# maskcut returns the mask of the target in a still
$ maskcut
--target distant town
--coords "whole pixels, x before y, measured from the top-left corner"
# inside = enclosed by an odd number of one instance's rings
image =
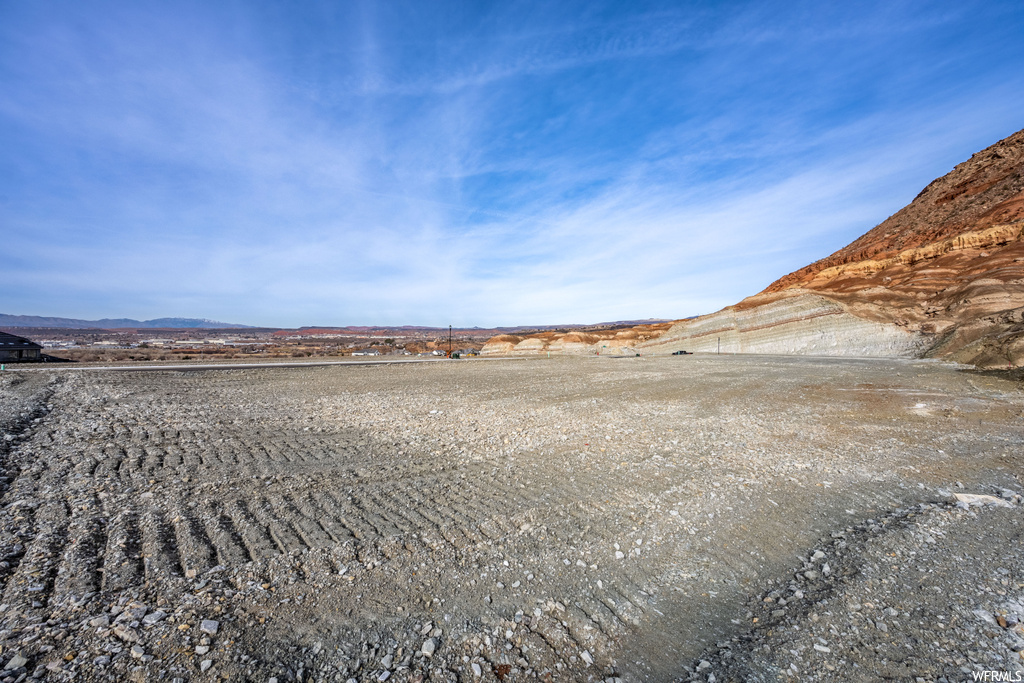
[[[44,354],[52,359],[79,362],[134,361],[169,361],[224,360],[250,358],[291,359],[316,357],[445,355],[450,351],[465,356],[476,355],[493,331],[453,331],[449,340],[448,330],[403,331],[400,335],[394,330],[384,329],[354,333],[342,330],[286,330],[255,328],[201,329],[111,329],[8,328],[11,332],[42,345]]]
[[[0,313],[0,334],[14,335],[6,342],[10,357],[0,358],[8,362],[29,361],[102,363],[112,361],[184,361],[253,360],[380,356],[476,356],[489,340],[499,335],[583,332],[603,332],[628,328],[638,323],[655,323],[664,321],[619,321],[585,325],[577,324],[478,328],[462,328],[415,326],[309,326],[292,329],[249,326],[195,318],[159,318],[151,320],[112,318],[93,320]]]

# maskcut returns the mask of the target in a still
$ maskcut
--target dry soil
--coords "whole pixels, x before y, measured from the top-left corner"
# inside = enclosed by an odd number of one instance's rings
[[[649,358],[567,357],[489,362],[468,360],[414,365],[130,372],[24,368],[0,374],[0,680],[518,681],[859,679],[971,680],[971,671],[1018,669],[1024,573],[1021,556],[1022,384],[927,361],[689,356]],[[1005,505],[957,506],[954,493],[991,494]]]

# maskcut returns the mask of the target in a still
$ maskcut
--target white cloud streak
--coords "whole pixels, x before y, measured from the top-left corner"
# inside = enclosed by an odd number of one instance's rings
[[[0,285],[30,287],[20,313],[87,317],[188,315],[255,324],[539,324],[694,315],[728,305],[850,241],[911,199],[925,183],[977,149],[1018,128],[1024,89],[996,78],[959,81],[959,92],[927,90],[935,76],[917,54],[897,80],[922,90],[904,102],[881,87],[864,87],[857,60],[833,56],[821,69],[810,63],[828,45],[861,58],[897,34],[911,40],[962,19],[954,8],[902,23],[914,8],[828,27],[801,27],[799,13],[772,24],[754,4],[734,14],[673,12],[560,22],[562,15],[516,27],[517,13],[478,18],[481,36],[403,45],[368,4],[330,44],[315,41],[308,54],[329,53],[322,73],[266,47],[290,29],[243,22],[241,37],[225,31],[226,16],[194,7],[192,20],[205,27],[179,47],[181,26],[155,30],[158,20],[129,13],[145,35],[102,22],[87,30],[45,28],[46,55],[31,47],[41,34],[3,34],[14,46],[0,55],[0,82],[14,95],[0,96],[0,118],[22,158],[0,165],[18,194],[0,192],[0,215],[11,251],[0,257]],[[880,101],[846,103],[845,88]]]

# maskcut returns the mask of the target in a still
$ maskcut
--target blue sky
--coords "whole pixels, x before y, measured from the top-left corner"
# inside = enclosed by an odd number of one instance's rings
[[[188,316],[268,326],[360,324],[493,325],[575,323],[706,314],[756,292],[779,277],[840,248],[909,202],[922,187],[976,151],[1024,127],[1024,6],[1019,2],[562,2],[0,2],[0,313],[90,318]]]

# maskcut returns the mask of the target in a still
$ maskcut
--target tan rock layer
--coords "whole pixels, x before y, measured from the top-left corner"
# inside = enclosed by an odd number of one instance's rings
[[[892,257],[878,260],[872,259],[825,268],[816,274],[811,282],[803,287],[813,288],[816,284],[833,280],[841,275],[868,275],[876,273],[896,264],[911,266],[940,257],[951,252],[969,249],[981,249],[1004,245],[1024,239],[1024,223],[1011,225],[1000,225],[981,230],[967,232],[957,236],[924,246],[905,250]]]
[[[804,287],[822,270],[850,263],[884,259],[906,250],[931,244],[972,231],[977,231],[993,226],[1024,222],[1024,129],[977,153],[944,176],[930,183],[911,203],[847,246],[831,255],[781,278],[767,288],[765,292],[774,292],[793,287]]]

